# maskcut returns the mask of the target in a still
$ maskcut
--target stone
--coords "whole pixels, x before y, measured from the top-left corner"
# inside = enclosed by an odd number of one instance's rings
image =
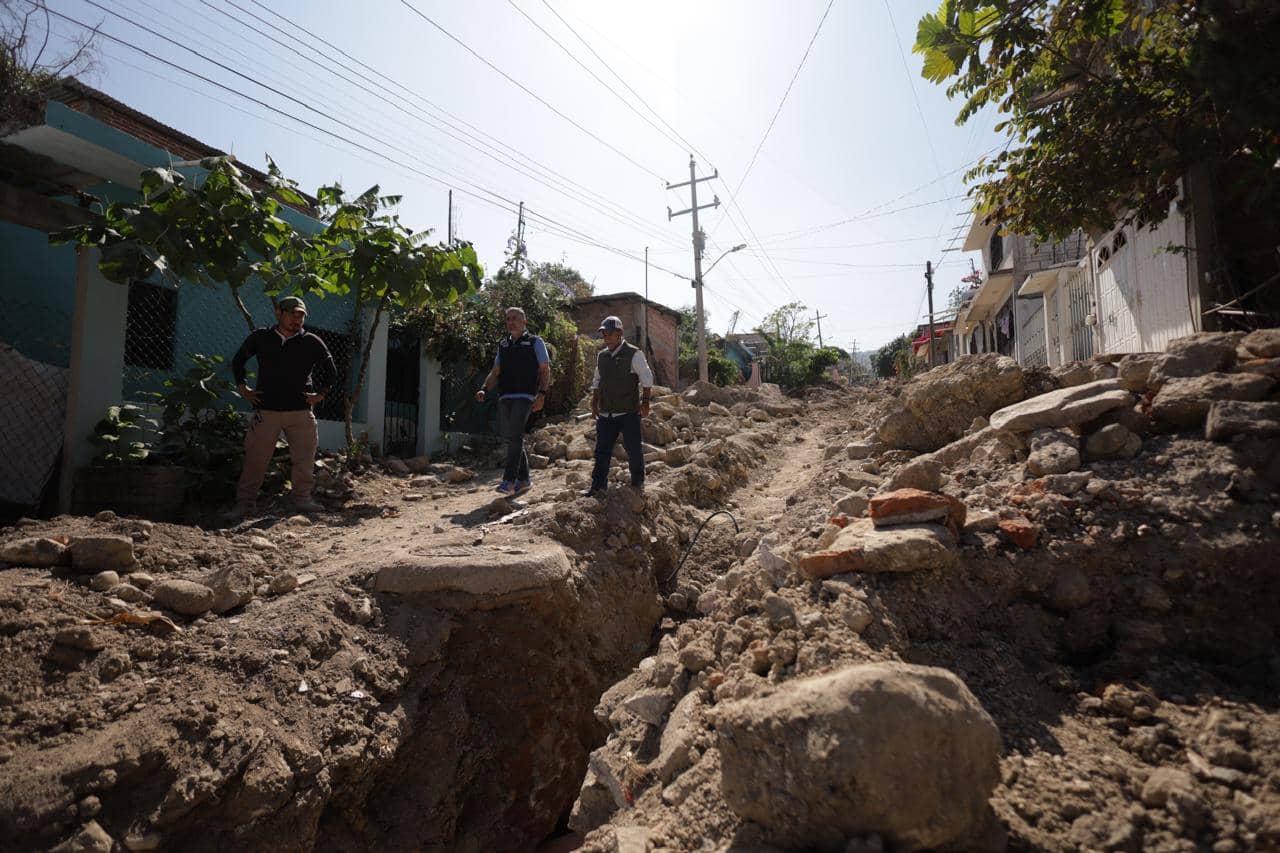
[[[1099,363],[1091,364],[1089,370],[1091,380],[1096,380],[1116,378],[1118,374],[1118,370],[1116,365],[1105,362]]]
[[[249,535],[245,540],[254,550],[263,551],[271,551],[278,550],[278,546],[265,536],[259,535]]]
[[[398,458],[394,457],[388,457],[385,461],[385,465],[390,473],[402,476],[406,476],[413,473],[410,467],[405,462]]]
[[[1085,443],[1085,454],[1092,459],[1118,459],[1133,458],[1142,448],[1142,439],[1123,425],[1117,423],[1104,426],[1089,436]]]
[[[1274,384],[1274,379],[1256,374],[1208,373],[1188,378],[1172,378],[1165,382],[1152,401],[1151,414],[1158,420],[1179,428],[1193,428],[1205,423],[1210,405],[1215,401],[1227,400],[1252,402],[1262,400]]]
[[[757,422],[764,422],[770,420],[770,414],[762,408],[753,408],[748,411],[747,416],[750,420]]]
[[[732,415],[731,411],[722,404],[714,402],[708,403],[708,412],[713,415],[721,417],[727,417]]]
[[[707,643],[696,639],[682,648],[678,651],[677,659],[684,668],[695,673],[700,672],[708,667],[714,662],[715,658],[713,651]]]
[[[876,528],[932,521],[939,521],[954,530],[961,530],[965,524],[966,507],[962,501],[948,495],[911,488],[904,488],[875,496],[869,503],[869,516]]]
[[[990,443],[995,443],[1007,446],[1010,451],[1025,444],[1017,434],[1009,431],[992,429],[989,425],[958,439],[934,452],[918,458],[932,460],[947,468],[968,460],[977,449]]]
[[[1121,358],[1117,365],[1117,374],[1122,387],[1132,393],[1139,394],[1145,393],[1152,368],[1160,356],[1156,353],[1131,353]]]
[[[104,571],[96,574],[89,580],[89,586],[91,590],[99,592],[104,592],[114,587],[120,583],[120,575],[115,571]]]
[[[662,448],[676,441],[677,437],[676,430],[668,423],[651,418],[644,418],[641,422],[642,437],[644,441]]]
[[[1171,797],[1176,799],[1195,795],[1195,783],[1191,775],[1185,771],[1170,767],[1159,767],[1151,772],[1143,786],[1141,796],[1143,804],[1150,808],[1164,807],[1169,801]]]
[[[1019,548],[1026,550],[1034,548],[1038,542],[1039,527],[1025,518],[1006,518],[998,520],[997,525],[998,532]]]
[[[531,469],[540,470],[548,468],[551,462],[550,457],[530,452],[527,456],[528,464]]]
[[[942,467],[939,462],[926,456],[922,456],[908,462],[896,471],[882,487],[883,491],[891,491],[908,488],[931,492],[939,491],[942,486]]]
[[[845,445],[844,449],[846,458],[850,460],[861,460],[876,454],[882,447],[876,443],[870,442],[854,442]]]
[[[122,583],[113,587],[107,591],[107,595],[118,599],[127,603],[141,603],[147,601],[149,598],[148,594],[138,587],[130,583]]]
[[[698,690],[694,690],[685,695],[676,705],[670,716],[661,736],[658,754],[650,766],[665,785],[693,764],[691,753],[701,728],[697,722],[704,704]]]
[[[177,579],[165,579],[155,583],[150,590],[154,603],[158,606],[186,616],[199,616],[212,609],[215,597],[213,590],[206,586],[192,581]]]
[[[1024,398],[1026,394],[1022,370],[1013,359],[993,353],[986,353],[958,359],[914,378],[904,386],[895,405],[876,426],[877,439],[889,446],[926,452],[936,450],[965,435],[974,418],[985,417]]]
[[[1053,369],[1051,374],[1056,382],[1063,388],[1074,387],[1085,384],[1094,380],[1091,367],[1087,362],[1072,362]]]
[[[842,850],[849,836],[878,832],[896,849],[944,848],[969,850],[986,832],[993,821],[987,801],[999,781],[1000,734],[994,722],[961,680],[944,669],[898,663],[875,663],[850,666],[833,673],[789,682],[786,689],[761,698],[740,699],[718,706],[716,715],[723,797],[734,813],[761,826],[768,841],[784,847]]]
[[[120,535],[90,535],[72,538],[69,548],[71,555],[71,564],[77,572],[86,573],[110,570],[126,570],[134,564],[133,542],[131,538]]]
[[[203,579],[203,583],[213,591],[214,597],[211,609],[220,614],[225,613],[243,606],[255,598],[255,580],[253,574],[246,566],[236,564],[222,568]]]
[[[143,590],[147,590],[154,584],[155,580],[151,574],[143,572],[135,572],[128,575],[131,584]]]
[[[833,505],[833,514],[841,514],[856,518],[864,515],[869,505],[869,499],[862,495],[854,493],[844,496]]]
[[[504,601],[516,601],[541,591],[564,587],[570,581],[571,567],[564,549],[553,541],[525,539],[516,543],[500,544],[491,533],[482,545],[463,545],[405,548],[397,557],[380,568],[374,580],[374,592],[442,598],[457,596],[474,606],[482,602],[492,604]]]
[[[704,380],[697,380],[681,393],[681,398],[687,403],[703,406],[715,403],[724,406],[732,405],[733,399],[731,393],[726,389]]]
[[[1206,420],[1206,437],[1211,440],[1226,441],[1238,435],[1265,437],[1280,435],[1280,402],[1219,401],[1210,404]]]
[[[842,620],[853,632],[861,634],[875,620],[869,606],[864,601],[854,598],[847,602],[839,615]]]
[[[1236,351],[1245,334],[1240,332],[1201,332],[1172,341],[1152,366],[1147,384],[1150,391],[1159,391],[1170,379],[1191,377],[1231,369],[1237,358]]]
[[[1053,391],[1008,406],[993,413],[990,418],[992,428],[1027,432],[1041,428],[1063,427],[1084,423],[1109,410],[1133,402],[1130,393],[1123,389],[1119,379],[1104,379]]]
[[[78,833],[60,844],[50,849],[50,853],[111,853],[114,843],[110,835],[94,820],[89,820]]]
[[[1253,359],[1238,363],[1236,367],[1236,372],[1248,372],[1266,376],[1280,381],[1280,357],[1265,359]]]
[[[429,472],[431,463],[431,459],[429,455],[420,455],[402,460],[402,464],[406,466],[411,474],[424,474]]]
[[[878,476],[860,471],[850,472],[841,470],[837,475],[837,482],[844,487],[856,491],[869,488],[876,489],[881,485],[882,479]]]
[[[681,444],[667,448],[663,454],[663,459],[669,466],[676,467],[686,464],[692,460],[695,454],[694,448],[687,444]]]
[[[41,537],[30,537],[7,542],[0,546],[0,562],[26,567],[43,568],[65,565],[69,559],[67,546],[53,539]]]
[[[771,628],[779,630],[795,627],[797,623],[796,612],[794,606],[789,601],[775,593],[768,593],[763,602],[764,612]]]
[[[454,484],[459,484],[474,479],[474,472],[469,468],[458,466],[451,466],[444,475],[444,479],[447,483]]]
[[[297,589],[299,585],[299,580],[297,575],[293,571],[285,570],[274,576],[269,585],[269,591],[274,595],[282,595]]]
[[[1074,436],[1060,430],[1044,428],[1035,430],[1030,437],[1029,444],[1030,451],[1026,462],[1027,470],[1035,476],[1039,476],[1068,473],[1077,470],[1082,463],[1077,441]]]
[[[105,641],[91,630],[89,626],[70,626],[57,631],[54,638],[55,644],[84,651],[95,652],[105,648]]]
[[[909,572],[948,568],[955,565],[958,558],[952,546],[952,537],[945,527],[934,524],[919,524],[877,529],[871,519],[857,519],[843,529],[828,548],[800,557],[798,567],[801,574],[811,579],[820,579],[847,572]]]
[[[1252,358],[1273,358],[1280,357],[1280,328],[1257,329],[1247,334],[1240,342],[1239,348],[1243,350]]]
[[[659,726],[667,713],[672,707],[673,697],[670,690],[651,688],[637,692],[622,702],[621,707],[638,719],[652,726]]]

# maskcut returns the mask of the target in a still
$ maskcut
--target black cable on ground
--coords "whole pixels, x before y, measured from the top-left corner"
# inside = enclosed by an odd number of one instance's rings
[[[727,510],[718,510],[709,515],[702,523],[697,530],[689,545],[686,549],[675,569],[662,583],[667,583],[677,576],[685,561],[696,544],[701,533],[710,520],[721,514],[727,515],[734,524],[735,534],[740,534],[740,529],[736,518]]]

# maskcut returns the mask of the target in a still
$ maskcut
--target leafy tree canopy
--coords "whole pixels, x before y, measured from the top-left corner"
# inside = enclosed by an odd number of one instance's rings
[[[937,83],[950,82],[948,93],[965,99],[958,120],[961,124],[989,104],[1006,116],[996,127],[1009,135],[1009,147],[973,168],[978,208],[1010,230],[1043,239],[1062,238],[1080,226],[1104,231],[1124,216],[1155,224],[1166,218],[1175,182],[1200,163],[1213,169],[1230,204],[1275,213],[1280,204],[1280,5],[1270,0],[944,0],[936,13],[921,18],[914,50],[923,56],[923,76]]]

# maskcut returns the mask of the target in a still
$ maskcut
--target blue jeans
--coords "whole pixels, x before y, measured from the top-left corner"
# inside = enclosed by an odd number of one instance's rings
[[[524,436],[533,401],[520,398],[505,398],[499,400],[502,435],[507,441],[507,451],[503,476],[504,480],[513,482],[530,479],[528,460],[524,445]]]
[[[637,411],[616,416],[597,418],[597,433],[595,451],[595,462],[592,475],[592,489],[603,489],[607,487],[608,474],[614,447],[620,433],[628,456],[632,486],[643,486],[645,476],[642,443],[641,416]]]

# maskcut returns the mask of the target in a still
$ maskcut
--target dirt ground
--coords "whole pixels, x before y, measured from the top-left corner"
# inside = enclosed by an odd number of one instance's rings
[[[902,661],[944,667],[961,677],[999,726],[1004,750],[991,803],[1009,850],[1280,850],[1280,660],[1275,649],[1280,590],[1274,570],[1280,503],[1265,487],[1241,494],[1244,466],[1231,447],[1180,434],[1150,436],[1136,459],[1092,464],[1091,478],[1107,487],[1061,495],[1023,475],[1019,458],[951,469],[944,486],[970,506],[958,571],[781,579],[764,551],[812,551],[854,476],[888,476],[915,454],[889,450],[857,462],[844,457],[844,444],[863,439],[891,397],[891,389],[812,389],[804,400],[741,398],[730,412],[683,421],[673,401],[667,449],[687,443],[699,455],[653,466],[643,500],[618,487],[605,502],[583,498],[587,425],[565,420],[531,437],[548,458],[526,499],[494,499],[498,472],[490,452],[440,461],[417,475],[364,471],[330,512],[307,519],[278,512],[226,529],[103,517],[24,521],[0,534],[0,545],[27,537],[126,536],[138,561],[117,579],[145,594],[133,602],[70,566],[0,570],[0,845],[6,849],[460,849],[557,849],[629,850],[777,849],[766,828],[736,816],[721,793],[714,707],[857,661]],[[402,553],[508,547],[544,536],[566,549],[574,570],[565,587],[463,603],[378,593],[374,576]],[[686,770],[666,781],[646,769],[670,720],[654,725],[600,711],[619,684],[639,685],[667,660],[696,645],[710,658],[674,677],[676,694],[700,696]],[[149,591],[167,579],[228,583],[246,602],[190,618],[156,604]],[[626,803],[569,832],[585,803],[588,758],[628,765]],[[994,517],[1014,511],[1039,529],[1037,546],[1024,551],[996,532]],[[850,840],[848,850],[893,847],[873,836]],[[127,622],[113,613],[157,613],[166,621]]]

